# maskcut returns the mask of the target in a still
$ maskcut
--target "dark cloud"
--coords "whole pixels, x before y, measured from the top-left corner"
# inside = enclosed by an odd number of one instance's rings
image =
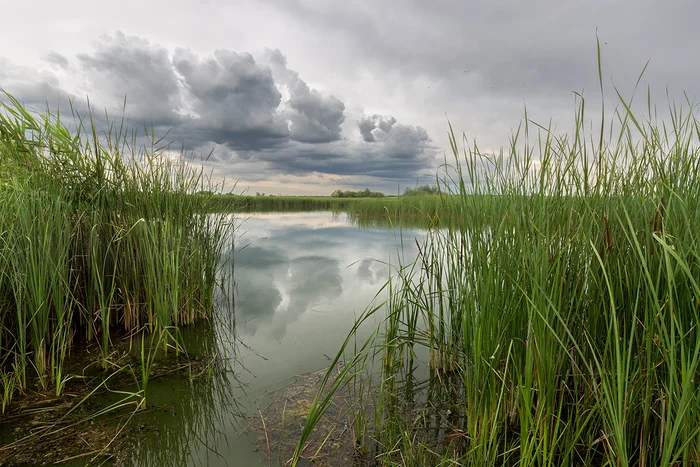
[[[402,160],[407,158],[416,159],[421,155],[425,154],[426,150],[430,148],[429,145],[432,141],[426,130],[419,126],[411,126],[398,124],[390,128],[388,132],[382,134],[383,140],[378,140],[384,143],[383,151],[389,158]]]
[[[387,118],[376,114],[364,117],[358,122],[359,129],[364,141],[367,142],[385,141],[387,136],[396,122],[396,119],[392,117]]]
[[[434,178],[438,149],[433,143],[426,130],[421,127],[401,124],[392,116],[373,115],[362,118],[358,123],[361,133],[363,124],[373,127],[367,133],[373,138],[369,141],[356,141],[344,139],[327,143],[304,143],[293,140],[273,147],[248,150],[231,151],[219,146],[210,159],[223,171],[228,167],[238,167],[238,175],[250,180],[263,180],[273,174],[286,174],[302,176],[314,172],[352,176],[360,175],[395,180],[411,180],[429,178]],[[244,161],[252,166],[246,169],[240,163]]]
[[[344,140],[327,144],[307,144],[292,142],[282,147],[271,149],[261,150],[247,156],[267,163],[271,173],[286,173],[300,175],[312,172],[345,175],[364,175],[390,179],[403,178],[412,179],[427,172],[434,173],[435,159],[438,149],[431,144],[431,140],[423,128],[396,124],[383,141],[377,141],[370,143]]]
[[[524,104],[531,119],[569,131],[573,124],[574,91],[585,91],[587,119],[595,120],[600,114],[596,33],[600,40],[607,110],[617,98],[611,82],[628,98],[643,66],[652,59],[641,82],[638,103],[643,108],[647,83],[659,112],[666,112],[666,86],[673,101],[685,102],[681,90],[687,90],[691,101],[695,100],[700,63],[693,59],[700,37],[695,24],[700,4],[689,0],[638,0],[632,9],[628,2],[600,0],[565,2],[555,0],[476,2],[398,0],[338,2],[310,0],[258,0],[232,15],[218,2],[204,2],[195,9],[175,4],[168,6],[167,27],[153,29],[152,23],[135,21],[128,27],[140,35],[200,51],[224,47],[261,50],[279,46],[289,59],[277,50],[250,57],[242,51],[177,57],[182,70],[175,68],[170,52],[148,40],[118,34],[107,37],[79,61],[56,45],[77,48],[93,37],[80,37],[73,28],[76,18],[39,8],[32,17],[37,30],[52,35],[53,44],[36,34],[35,42],[21,26],[3,28],[5,44],[18,39],[17,47],[4,47],[17,61],[34,48],[50,46],[58,52],[46,53],[44,65],[61,79],[73,81],[66,89],[82,97],[88,94],[96,108],[119,106],[127,94],[129,115],[156,124],[161,133],[172,126],[171,138],[206,152],[215,145],[223,151],[214,162],[232,177],[264,177],[269,173],[321,171],[330,174],[373,174],[388,177],[391,159],[406,161],[395,170],[407,176],[434,170],[430,144],[418,131],[396,130],[400,125],[422,125],[441,148],[448,148],[446,114],[458,134],[463,131],[489,153],[508,146],[509,131],[522,122]],[[0,84],[27,101],[42,103],[63,91],[52,76],[27,73],[10,88],[6,70],[0,65]],[[207,34],[174,27],[206,17]],[[365,108],[369,114],[382,113],[397,117],[388,130],[370,116],[362,117]],[[118,11],[102,17],[98,27],[109,30],[122,22]],[[404,134],[418,149],[401,145],[398,136]],[[85,25],[93,22],[83,10]]]
[[[345,119],[345,104],[334,96],[323,96],[318,91],[310,89],[306,82],[301,79],[298,73],[288,68],[286,59],[279,50],[267,51],[267,57],[280,83],[287,87],[290,97],[287,103],[289,109],[284,113],[290,124],[290,135],[293,140],[306,143],[324,143],[341,140],[341,126]]]
[[[299,81],[291,90],[292,96],[288,103],[293,112],[290,117],[290,131],[292,139],[296,141],[310,143],[322,143],[334,141],[341,139],[341,125],[344,120],[344,103],[332,96],[324,97],[314,90],[309,90],[305,83]]]
[[[251,180],[263,180],[270,175],[275,174],[303,175],[314,172],[352,176],[360,175],[395,180],[399,179],[410,180],[427,177],[434,177],[437,164],[436,157],[439,150],[433,143],[426,130],[421,127],[399,124],[394,117],[374,115],[361,119],[359,125],[363,122],[372,121],[375,127],[372,131],[373,138],[372,142],[344,139],[328,143],[313,144],[290,141],[283,145],[251,151],[239,151],[231,152],[219,147],[212,158],[221,168],[237,166],[237,162],[259,163],[257,173],[244,173]]]
[[[248,53],[241,54],[227,50],[219,50],[209,57],[202,58],[188,50],[176,49],[173,58],[173,65],[183,78],[193,114],[183,124],[183,130],[187,131],[189,138],[204,142],[208,141],[223,144],[232,149],[255,149],[274,146],[282,143],[289,138],[289,130],[286,123],[278,114],[277,110],[281,102],[282,96],[276,85],[269,68],[262,66]]]
[[[215,148],[210,159],[203,163],[234,179],[261,180],[272,174],[304,176],[313,173],[336,175],[359,175],[396,180],[397,176],[411,179],[434,169],[436,149],[424,128],[400,123],[392,116],[372,115],[362,117],[358,124],[362,138],[358,140],[355,132],[343,135],[346,105],[335,96],[323,94],[306,83],[297,72],[288,67],[286,57],[278,50],[266,50],[259,61],[249,53],[219,50],[208,56],[202,56],[188,49],[176,48],[171,56],[169,50],[144,38],[117,33],[103,37],[95,43],[93,51],[77,55],[77,67],[72,67],[70,59],[53,50],[42,57],[61,77],[69,75],[82,85],[92,104],[97,123],[107,127],[101,109],[108,108],[110,116],[119,118],[125,97],[128,122],[139,130],[153,127],[158,135],[167,134],[177,147],[182,146],[207,154]],[[16,70],[9,66],[0,66],[0,85],[10,86],[19,97],[34,104],[61,98],[66,103],[75,97],[62,90],[60,79],[52,72]],[[81,103],[78,107],[84,116],[87,107]]]
[[[119,108],[126,97],[128,114],[133,118],[150,122],[157,126],[164,125],[175,125],[180,119],[176,111],[183,105],[180,96],[178,80],[169,58],[167,49],[153,44],[141,37],[127,36],[118,31],[114,36],[105,36],[95,44],[95,52],[88,54],[79,54],[78,59],[91,90],[103,99],[102,105]]]

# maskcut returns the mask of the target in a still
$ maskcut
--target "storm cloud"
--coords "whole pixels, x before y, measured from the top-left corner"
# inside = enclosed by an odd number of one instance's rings
[[[263,51],[258,59],[250,53],[219,48],[209,55],[201,55],[187,48],[176,48],[172,51],[145,38],[118,32],[98,38],[91,51],[78,54],[72,59],[52,49],[41,57],[44,62],[82,84],[95,109],[106,108],[111,116],[123,111],[133,125],[155,129],[161,134],[168,133],[176,144],[211,155],[208,165],[223,174],[261,180],[271,175],[295,175],[301,177],[311,173],[348,176],[359,175],[381,178],[395,178],[398,164],[402,173],[409,178],[434,166],[432,158],[436,149],[426,131],[422,127],[400,124],[395,117],[371,115],[361,117],[358,129],[346,125],[345,103],[337,97],[313,89],[297,72],[289,67],[285,56],[279,49]],[[14,68],[6,60],[0,68],[0,83],[12,93],[33,103],[63,98],[64,103],[76,97],[61,88],[62,81],[53,71],[31,72]]]
[[[259,182],[253,190],[272,192],[291,177],[297,180],[296,191],[306,192],[305,182],[349,184],[368,183],[372,188],[389,187],[390,179],[434,176],[444,150],[449,151],[448,124],[490,154],[508,147],[511,131],[522,124],[526,107],[529,120],[566,131],[572,129],[577,92],[585,97],[587,126],[600,128],[601,102],[610,110],[619,105],[616,89],[629,100],[641,71],[649,61],[637,94],[645,94],[649,85],[652,106],[667,114],[667,94],[675,102],[696,101],[700,62],[692,60],[700,35],[693,22],[700,12],[700,4],[686,0],[641,0],[632,7],[623,1],[562,2],[550,0],[462,3],[451,0],[323,2],[316,0],[263,0],[227,6],[215,1],[203,3],[125,0],[107,16],[85,0],[75,0],[76,7],[60,10],[48,4],[39,9],[28,2],[14,2],[8,14],[31,21],[35,28],[25,28],[26,21],[9,22],[0,32],[0,54],[9,60],[0,64],[0,85],[25,102],[54,104],[57,98],[89,96],[94,108],[119,111],[126,94],[126,114],[135,125],[151,125],[185,147],[205,154],[214,149],[209,166],[232,180],[253,181],[278,177],[266,190]],[[646,112],[646,99],[638,98],[635,105]],[[162,27],[153,28],[152,17],[160,17]],[[603,74],[598,76],[598,42]],[[114,32],[128,23],[127,34]],[[605,91],[601,100],[600,77]]]
[[[256,160],[267,163],[269,171],[298,175],[313,172],[320,172],[330,174],[357,175],[365,175],[394,180],[398,178],[409,180],[417,176],[434,176],[435,155],[438,151],[425,129],[396,123],[387,133],[382,133],[380,139],[370,142],[345,139],[325,144],[311,144],[292,141],[282,147],[266,149],[227,157],[252,157]],[[222,162],[226,161],[227,156],[223,156]]]
[[[388,118],[375,114],[374,115],[363,117],[358,124],[360,132],[365,142],[375,142],[378,140],[385,140],[396,122],[396,118],[390,117]]]
[[[253,149],[273,146],[289,139],[289,129],[277,113],[282,97],[268,68],[260,66],[250,53],[239,53],[228,50],[218,50],[211,56],[203,58],[188,50],[176,49],[173,58],[173,65],[183,78],[187,99],[191,104],[191,113],[182,123],[183,138],[186,134],[195,141],[206,142],[213,142],[225,145],[232,149]]]
[[[288,68],[286,58],[279,50],[267,51],[266,57],[275,73],[279,83],[285,86],[290,95],[284,115],[288,119],[290,126],[290,135],[293,140],[305,143],[325,143],[341,140],[341,126],[345,119],[345,104],[334,96],[323,96],[318,91],[310,89],[306,82],[300,78],[298,73]]]
[[[125,36],[121,31],[112,36],[105,36],[95,43],[95,50],[91,53],[78,54],[77,58],[81,67],[81,77],[86,80],[90,95],[99,99],[97,105],[112,107],[120,106],[126,97],[128,112],[133,118],[153,122],[157,125],[175,125],[179,120],[176,110],[182,106],[177,77],[170,61],[168,51],[163,47],[152,44],[147,39],[131,36]]]

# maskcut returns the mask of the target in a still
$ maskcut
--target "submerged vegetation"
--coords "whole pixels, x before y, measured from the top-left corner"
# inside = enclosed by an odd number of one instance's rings
[[[180,352],[179,328],[211,315],[221,253],[229,226],[222,217],[204,215],[209,211],[209,197],[189,195],[206,188],[206,179],[171,154],[168,146],[150,134],[141,150],[136,136],[130,136],[124,125],[96,124],[92,116],[75,116],[68,127],[57,113],[31,113],[9,94],[0,101],[0,383],[3,414],[15,395],[37,389],[61,395],[68,380],[81,377],[66,370],[72,352],[87,346],[98,346],[102,368],[110,374],[121,369],[113,359],[114,344],[120,337],[141,335],[139,370],[132,369],[141,390],[132,398],[142,405],[156,348],[175,353]]]
[[[646,118],[632,113],[632,104],[621,99],[612,122],[602,122],[598,133],[588,133],[582,98],[578,103],[574,133],[562,134],[528,121],[515,133],[508,151],[495,157],[465,143],[462,151],[453,133],[451,141],[456,163],[441,189],[453,188],[450,211],[457,221],[430,230],[415,263],[401,266],[386,287],[390,296],[385,307],[369,310],[356,324],[385,309],[387,313],[380,335],[345,365],[344,382],[327,378],[324,385],[335,390],[348,381],[366,389],[371,368],[380,370],[378,390],[363,390],[357,397],[374,400],[370,412],[358,407],[354,426],[358,449],[380,465],[624,466],[635,465],[691,465],[700,462],[700,203],[700,125],[694,107],[669,105],[670,124],[660,123],[651,104]],[[320,392],[310,411],[294,458],[298,460],[316,421],[328,405],[330,397]],[[351,334],[335,360],[350,351]]]

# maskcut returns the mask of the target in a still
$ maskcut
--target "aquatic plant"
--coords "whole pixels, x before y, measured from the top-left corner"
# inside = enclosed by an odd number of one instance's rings
[[[151,133],[140,135],[128,133],[126,120],[116,126],[107,119],[98,125],[92,113],[82,116],[75,113],[68,126],[57,112],[32,113],[8,93],[0,103],[0,375],[3,412],[16,392],[25,390],[36,380],[42,389],[52,388],[60,394],[68,377],[66,363],[73,349],[93,342],[99,345],[103,367],[108,369],[115,337],[148,331],[164,349],[178,348],[175,329],[210,316],[219,258],[230,224],[223,216],[210,216],[209,196],[191,195],[209,186],[203,173],[187,164],[185,154],[172,150],[168,144]],[[144,348],[144,363],[152,351]],[[147,367],[142,382],[147,383]]]
[[[589,134],[583,97],[578,96],[574,130],[563,135],[527,119],[515,132],[507,149],[498,155],[485,153],[465,139],[463,147],[450,128],[454,164],[441,187],[460,201],[450,208],[457,221],[429,232],[415,263],[397,268],[386,310],[382,337],[374,341],[381,382],[364,395],[379,394],[374,414],[358,413],[358,444],[382,465],[617,465],[687,465],[700,462],[700,408],[698,404],[700,271],[700,126],[693,101],[667,107],[671,123],[660,122],[648,96],[647,116],[638,115],[618,91],[619,106],[609,122],[603,110],[599,129]],[[296,463],[317,413],[308,420],[292,464]],[[371,368],[348,370],[348,375],[361,375]]]

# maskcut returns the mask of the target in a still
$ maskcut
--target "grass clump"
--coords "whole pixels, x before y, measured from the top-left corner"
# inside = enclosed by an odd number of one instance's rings
[[[98,128],[91,113],[85,120],[75,113],[70,127],[58,115],[49,111],[37,115],[6,93],[0,103],[0,375],[3,413],[14,394],[27,390],[36,381],[41,390],[53,389],[58,396],[71,375],[66,374],[66,363],[73,348],[97,342],[104,368],[109,368],[113,340],[123,335],[147,332],[156,337],[149,339],[165,349],[178,347],[177,329],[210,315],[219,259],[228,226],[223,217],[209,216],[209,197],[192,195],[207,183],[201,172],[194,171],[161,140],[146,134],[146,145],[138,147],[136,136],[127,134],[124,122],[118,127],[108,122]],[[147,368],[149,350],[144,349],[142,361]]]
[[[495,156],[465,143],[463,151],[450,131],[455,164],[440,188],[459,200],[450,210],[457,220],[443,228],[430,230],[415,263],[401,267],[391,284],[383,335],[359,362],[381,361],[379,391],[364,394],[378,399],[373,413],[357,412],[357,443],[380,465],[500,465],[504,466],[647,465],[690,465],[700,462],[700,329],[700,146],[700,126],[693,103],[669,106],[670,124],[659,123],[651,105],[645,118],[632,113],[631,103],[620,98],[619,110],[597,135],[586,132],[583,98],[578,101],[574,132],[562,135],[528,120],[513,136],[509,149]],[[309,421],[297,451],[298,456],[314,423]]]

